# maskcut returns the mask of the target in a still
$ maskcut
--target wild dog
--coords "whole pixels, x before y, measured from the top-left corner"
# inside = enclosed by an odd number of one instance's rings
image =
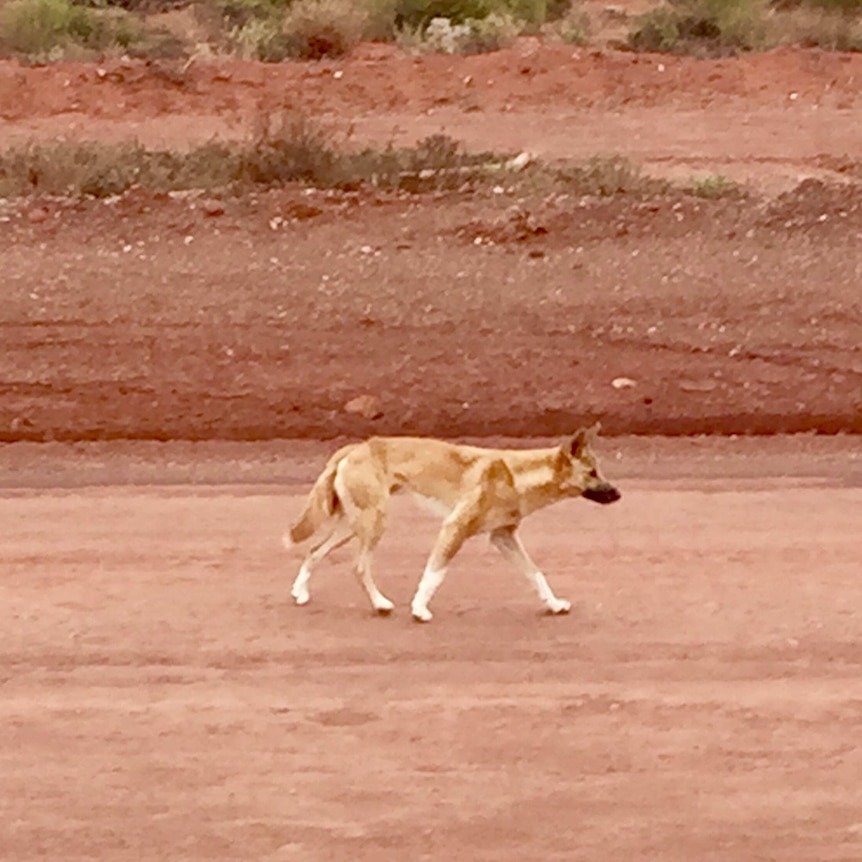
[[[333,550],[355,537],[359,546],[355,569],[376,613],[387,616],[395,605],[378,589],[372,574],[372,555],[385,530],[388,497],[405,489],[445,519],[411,603],[412,617],[422,623],[432,619],[429,603],[442,582],[453,558],[468,537],[488,532],[492,543],[530,582],[550,614],[568,614],[571,604],[555,595],[545,577],[524,549],[516,530],[527,515],[566,498],[581,497],[605,505],[619,500],[622,494],[601,475],[592,446],[599,425],[579,430],[557,447],[537,449],[491,449],[413,437],[377,437],[343,447],[332,455],[311,489],[303,511],[284,538],[286,547],[312,542],[290,592],[298,606],[310,600],[309,583],[314,567]]]

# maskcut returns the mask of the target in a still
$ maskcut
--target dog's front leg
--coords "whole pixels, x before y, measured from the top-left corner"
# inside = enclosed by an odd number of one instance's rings
[[[411,605],[412,615],[417,622],[429,622],[433,616],[428,607],[429,602],[443,581],[449,564],[470,534],[469,518],[465,518],[467,507],[461,505],[444,522],[426,566]]]
[[[491,532],[491,541],[505,559],[509,560],[514,566],[526,576],[537,592],[541,600],[549,611],[554,614],[564,614],[569,612],[571,608],[570,602],[555,596],[545,577],[527,553],[514,527],[502,527]]]

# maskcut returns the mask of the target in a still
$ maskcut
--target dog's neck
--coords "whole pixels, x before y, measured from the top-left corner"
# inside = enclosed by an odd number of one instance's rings
[[[521,509],[524,516],[553,504],[565,498],[567,494],[561,490],[556,477],[554,466],[558,453],[558,448],[550,448],[507,453],[505,460],[513,476],[516,488],[521,498]]]

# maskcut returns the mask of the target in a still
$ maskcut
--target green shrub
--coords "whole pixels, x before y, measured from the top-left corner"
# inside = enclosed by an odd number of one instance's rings
[[[818,47],[825,50],[848,51],[862,51],[862,21],[839,11],[830,11],[824,8],[800,7],[789,11],[777,13],[771,21],[770,31],[775,42],[782,44],[794,44],[806,47]]]
[[[283,23],[283,27],[290,55],[302,59],[317,59],[344,55],[364,37],[369,21],[368,11],[352,0],[296,0],[291,5]]]
[[[570,7],[566,13],[549,25],[548,31],[566,44],[584,45],[589,41],[591,26],[590,17],[580,4],[578,7]]]
[[[850,15],[862,13],[862,0],[803,0],[808,5],[823,8],[827,10],[839,12]]]
[[[571,6],[571,0],[394,0],[393,16],[395,28],[423,29],[435,18],[446,18],[454,25],[485,19],[491,15],[505,15],[534,26],[539,26],[550,18],[558,18],[563,16]]]
[[[662,6],[651,10],[638,17],[628,39],[629,44],[633,49],[642,51],[671,52],[677,50],[681,41],[680,29],[677,14],[671,7]]]
[[[458,24],[468,19],[478,19],[484,17],[494,10],[493,0],[397,0],[394,9],[394,23],[397,28],[423,29],[435,18],[448,18],[452,24]]]
[[[396,7],[398,0],[364,0],[363,5],[366,16],[365,31],[366,38],[376,41],[391,41],[395,39],[398,31],[396,24]]]
[[[522,30],[522,24],[518,22],[509,14],[493,13],[484,18],[478,19],[468,19],[459,24],[453,24],[448,18],[434,18],[425,29],[403,27],[396,37],[399,45],[406,50],[418,53],[427,52],[469,54],[494,51],[512,44]]]
[[[512,15],[505,13],[492,13],[484,18],[468,20],[465,24],[469,31],[465,38],[461,52],[466,54],[490,52],[512,45],[523,28]]]
[[[241,28],[252,21],[268,21],[280,23],[286,13],[290,0],[214,0],[219,15],[230,28]]]
[[[251,18],[242,25],[233,28],[230,33],[229,40],[236,54],[242,59],[255,60],[266,62],[281,62],[290,56],[291,52],[288,38],[284,32],[280,21],[272,18]]]
[[[561,19],[567,15],[573,6],[573,0],[547,0],[546,7],[546,19],[549,21],[555,21]]]
[[[733,181],[721,175],[709,175],[692,180],[689,190],[695,196],[707,199],[714,199],[726,197],[738,197],[742,194],[739,186]]]
[[[164,34],[147,30],[134,16],[119,9],[96,9],[74,4],[68,0],[11,0],[0,8],[0,52],[7,54],[19,54],[43,60],[58,59],[71,54],[84,58],[89,54],[102,54],[112,51],[137,54],[150,50],[163,56],[178,49],[175,43],[169,52],[165,47],[171,40]]]
[[[633,49],[666,52],[691,52],[704,51],[711,54],[720,54],[766,47],[767,9],[765,0],[669,0],[666,4],[650,10],[637,18],[628,39]]]
[[[547,20],[547,0],[505,0],[501,7],[488,14],[499,14],[508,12],[513,17],[528,24],[539,26]]]

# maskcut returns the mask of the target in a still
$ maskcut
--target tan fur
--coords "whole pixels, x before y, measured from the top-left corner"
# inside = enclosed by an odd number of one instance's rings
[[[568,612],[570,604],[554,596],[543,575],[527,555],[515,532],[522,519],[531,513],[566,498],[585,495],[601,503],[613,502],[620,494],[600,476],[591,445],[599,426],[589,429],[581,429],[558,447],[528,450],[494,449],[462,445],[426,438],[404,437],[375,438],[341,448],[330,458],[307,498],[305,508],[285,538],[288,545],[314,540],[293,586],[292,594],[299,605],[309,601],[308,585],[312,568],[332,550],[354,537],[359,543],[356,571],[377,613],[387,614],[394,606],[378,589],[371,574],[371,554],[384,533],[389,495],[407,489],[446,515],[412,604],[413,617],[422,622],[432,618],[427,605],[445,575],[445,570],[466,539],[480,533],[489,533],[493,544],[531,581],[548,609],[555,614]]]

